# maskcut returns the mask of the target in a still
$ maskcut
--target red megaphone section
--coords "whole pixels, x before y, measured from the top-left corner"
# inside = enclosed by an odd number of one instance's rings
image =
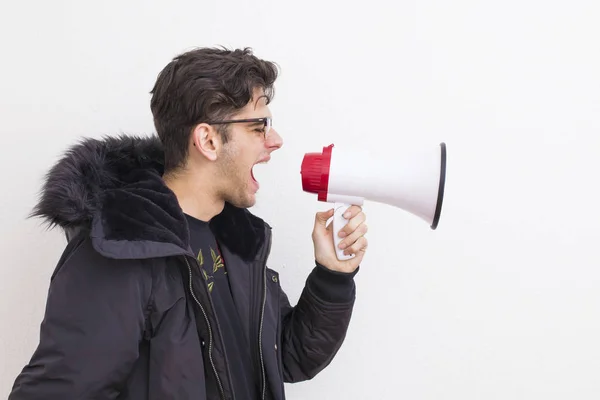
[[[306,153],[301,166],[302,186],[304,191],[317,194],[319,201],[327,201],[327,196],[329,180],[330,167],[333,144],[323,148],[323,153]]]

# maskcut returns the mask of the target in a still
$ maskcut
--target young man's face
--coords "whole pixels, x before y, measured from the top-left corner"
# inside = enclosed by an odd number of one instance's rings
[[[265,137],[265,125],[260,123],[234,123],[229,125],[230,140],[223,148],[222,152],[218,159],[218,176],[214,178],[222,180],[218,183],[220,197],[238,207],[245,208],[252,207],[256,201],[256,193],[260,187],[253,174],[253,167],[258,163],[267,162],[270,158],[270,154],[281,147],[283,143],[282,139],[276,130],[271,127]],[[255,91],[252,101],[247,105],[236,115],[231,119],[243,119],[271,117],[270,111],[266,103],[266,98],[262,97],[262,91]]]

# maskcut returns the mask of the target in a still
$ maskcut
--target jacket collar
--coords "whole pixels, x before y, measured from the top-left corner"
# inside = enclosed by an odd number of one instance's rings
[[[91,237],[95,249],[107,257],[131,259],[157,257],[191,253],[187,221],[174,193],[163,183],[162,174],[164,166],[162,144],[157,136],[142,137],[122,135],[100,139],[86,138],[70,148],[48,172],[38,202],[31,215],[43,218],[50,227],[59,226],[67,232],[85,230]],[[226,203],[223,212],[211,220],[211,227],[220,244],[245,260],[255,260],[266,241],[270,227],[265,222],[248,211]]]

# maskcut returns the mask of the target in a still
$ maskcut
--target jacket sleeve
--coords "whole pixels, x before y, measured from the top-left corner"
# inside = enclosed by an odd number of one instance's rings
[[[93,250],[89,240],[84,240],[73,251],[66,251],[51,280],[44,317],[41,325],[39,343],[29,362],[17,377],[8,400],[116,399],[119,394],[123,384],[138,355],[138,345],[145,329],[145,312],[151,290],[152,275],[135,262],[111,260],[102,257]]]
[[[343,343],[350,321],[355,299],[355,288],[354,277],[359,269],[351,273],[344,273],[332,271],[317,263],[315,267],[309,275],[302,293],[296,306],[292,308],[285,293],[281,290],[282,339],[282,354],[283,374],[285,382],[298,382],[311,379],[329,365]]]

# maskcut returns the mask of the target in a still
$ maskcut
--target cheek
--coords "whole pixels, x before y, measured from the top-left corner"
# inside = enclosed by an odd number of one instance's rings
[[[237,159],[234,160],[232,166],[234,170],[234,174],[241,179],[247,179],[252,171],[253,164],[247,156],[240,155]]]

